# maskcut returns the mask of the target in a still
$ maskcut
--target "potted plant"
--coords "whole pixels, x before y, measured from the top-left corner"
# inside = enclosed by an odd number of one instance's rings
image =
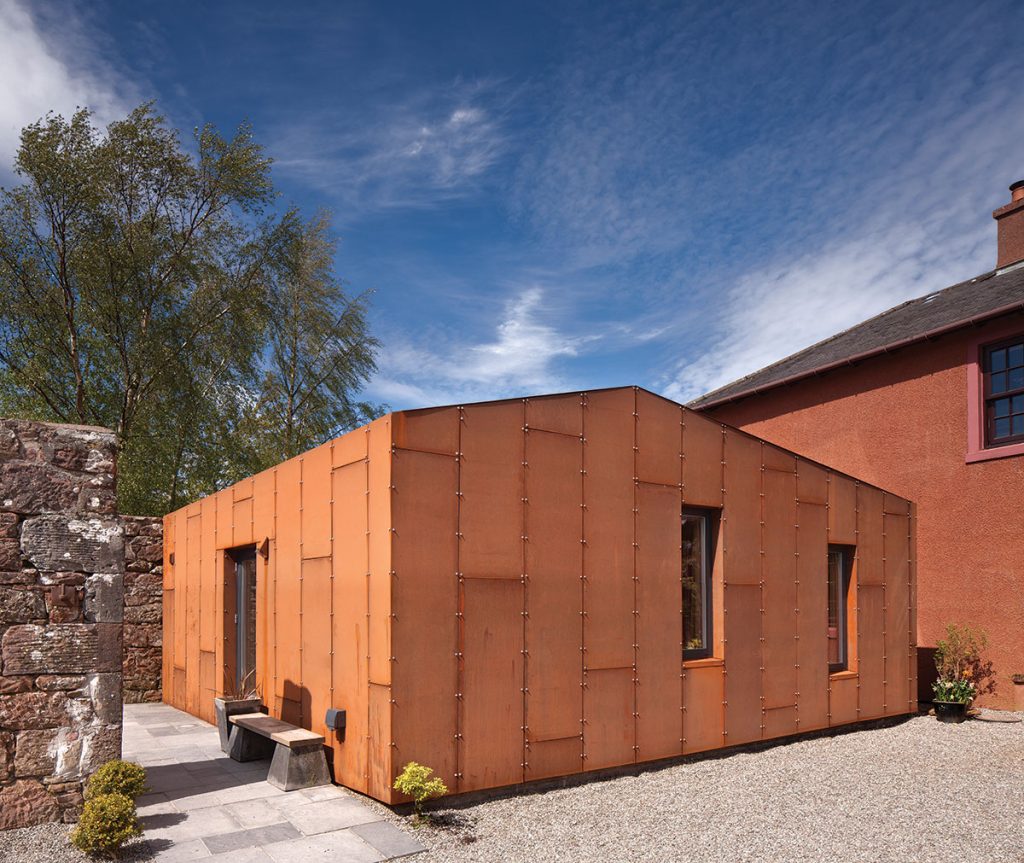
[[[982,661],[981,654],[987,644],[985,631],[965,625],[948,624],[944,639],[939,640],[935,655],[935,661],[938,677],[933,686],[935,715],[940,722],[959,723],[966,719],[969,706],[979,695],[991,693],[995,688],[994,672],[990,661]]]
[[[1012,681],[1014,685],[1014,709],[1019,712],[1024,712],[1024,674],[1018,673],[1011,676]]]
[[[231,727],[228,720],[233,715],[256,712],[260,710],[262,703],[261,694],[258,687],[255,683],[255,671],[251,672],[236,685],[232,683],[226,683],[224,694],[214,698],[216,716],[221,748],[224,753],[228,753]]]

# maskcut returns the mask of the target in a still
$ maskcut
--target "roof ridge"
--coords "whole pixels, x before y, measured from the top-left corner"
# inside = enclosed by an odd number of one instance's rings
[[[920,304],[928,300],[970,285],[988,281],[1004,272],[997,270],[990,270],[937,290],[933,290],[902,302],[783,357],[767,365],[715,388],[688,402],[690,406],[698,407],[720,400],[715,397],[728,390],[735,390],[728,399],[737,398],[749,392],[743,384],[765,375],[785,364],[814,353],[856,331],[867,327],[877,321],[909,307]],[[829,363],[822,363],[820,366],[804,370],[802,376],[813,374],[817,369],[827,367]],[[777,385],[783,381],[766,381],[765,387]]]

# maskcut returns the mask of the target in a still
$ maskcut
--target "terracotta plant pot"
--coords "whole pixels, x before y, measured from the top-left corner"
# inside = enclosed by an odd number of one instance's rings
[[[244,699],[227,699],[214,697],[216,716],[221,748],[226,754],[229,750],[230,727],[227,719],[233,715],[247,713],[260,712],[261,702],[260,698]]]
[[[963,723],[967,717],[967,704],[963,702],[957,702],[933,701],[937,721],[948,723]]]

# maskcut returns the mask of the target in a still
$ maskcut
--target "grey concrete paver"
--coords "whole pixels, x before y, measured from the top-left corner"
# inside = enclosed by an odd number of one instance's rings
[[[341,798],[308,803],[290,810],[285,813],[288,820],[305,835],[318,834],[346,828],[381,820],[379,816],[353,798]]]
[[[418,853],[425,850],[425,846],[418,842],[411,836],[387,821],[378,821],[354,826],[351,830],[375,848],[388,859],[392,859]]]
[[[286,792],[271,786],[266,780],[270,761],[241,763],[228,759],[220,749],[216,728],[166,705],[126,705],[123,744],[124,757],[146,766],[148,791],[137,802],[154,862],[171,863],[204,859],[221,863],[306,863],[319,860],[335,863],[373,863],[423,850],[419,844],[345,789],[331,785]]]
[[[310,863],[310,861],[330,861],[330,863],[378,863],[386,858],[376,849],[350,830],[341,830],[268,846],[264,849],[275,863]]]
[[[299,831],[288,822],[204,837],[202,840],[213,855],[250,847],[265,847],[299,837]]]

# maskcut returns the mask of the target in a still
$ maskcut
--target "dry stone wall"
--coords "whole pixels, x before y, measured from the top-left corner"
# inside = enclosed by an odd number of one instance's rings
[[[158,702],[162,699],[162,596],[163,524],[161,518],[122,516],[125,543],[124,610],[124,651],[123,670],[124,700],[129,703]]]
[[[81,809],[83,780],[105,761],[119,756],[121,748],[122,634],[124,601],[125,529],[117,513],[115,486],[116,442],[112,432],[98,428],[0,420],[0,830],[55,820],[73,821]]]

